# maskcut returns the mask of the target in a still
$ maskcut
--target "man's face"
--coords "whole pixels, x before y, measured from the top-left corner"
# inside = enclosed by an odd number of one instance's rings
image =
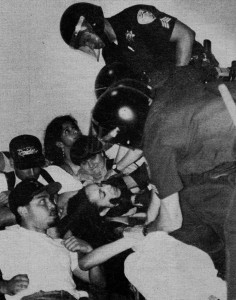
[[[32,178],[38,179],[40,174],[41,168],[39,167],[35,167],[33,168],[21,170],[16,168],[13,169],[15,169],[15,173],[17,177],[21,180]]]
[[[82,47],[87,47],[91,49],[92,50],[96,49],[100,49],[104,47],[105,45],[99,36],[95,34],[92,30],[84,30],[80,39],[81,48]]]
[[[104,156],[100,153],[82,162],[80,165],[81,169],[81,172],[91,176],[95,179],[93,180],[97,182],[102,181],[107,171],[106,166],[106,164]]]
[[[51,196],[45,191],[42,192],[38,194],[39,195],[34,196],[30,203],[26,206],[27,214],[25,218],[27,223],[29,226],[37,231],[43,231],[51,227],[56,224],[55,223],[57,218],[57,213],[55,205],[53,202],[53,196]]]
[[[109,208],[110,207],[114,207],[115,205],[111,203],[110,202],[111,199],[119,198],[121,196],[121,192],[120,189],[110,185],[104,184],[99,185],[97,184],[92,184],[87,186],[86,185],[85,192],[90,202],[95,204],[99,207],[105,207]]]
[[[63,124],[62,127],[61,142],[67,147],[71,147],[81,134],[81,132],[78,127],[78,126],[74,124],[71,122],[67,122]]]
[[[93,50],[96,49],[100,49],[104,47],[105,45],[101,38],[95,33],[92,27],[89,22],[87,22],[85,18],[82,16],[81,15],[80,21],[82,21],[82,22],[80,30],[80,34],[79,43],[80,47],[88,47]]]
[[[95,57],[96,57],[97,61],[99,61],[100,53],[100,49],[102,49],[105,45],[103,41],[98,34],[95,33],[91,25],[86,20],[83,15],[81,16],[78,23],[76,27],[78,31],[73,37],[71,42],[70,44],[72,48],[78,49],[86,53]]]

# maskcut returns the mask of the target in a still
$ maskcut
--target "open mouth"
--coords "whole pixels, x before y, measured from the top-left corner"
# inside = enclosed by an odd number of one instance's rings
[[[57,212],[55,211],[51,211],[50,214],[51,217],[57,217]]]

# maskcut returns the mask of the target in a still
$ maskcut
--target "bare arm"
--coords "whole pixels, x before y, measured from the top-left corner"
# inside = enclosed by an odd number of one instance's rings
[[[106,286],[106,282],[102,267],[100,266],[91,267],[91,269],[87,270],[83,270],[78,266],[74,271],[73,269],[73,274],[77,277],[86,282],[90,282],[90,283],[100,287],[104,287]]]
[[[96,266],[92,267],[88,270],[84,270],[80,268],[80,260],[83,259],[84,255],[85,255],[93,251],[92,247],[86,242],[73,236],[70,236],[64,240],[64,244],[66,248],[70,251],[74,252],[78,252],[78,258],[79,264],[76,269],[73,270],[73,274],[79,278],[86,282],[90,282],[90,283],[100,287],[105,287],[106,283],[102,268],[100,266]]]
[[[170,40],[172,42],[176,42],[176,66],[183,66],[188,64],[190,60],[192,51],[192,47],[195,37],[195,32],[186,25],[181,22],[177,20],[174,27]]]
[[[152,198],[147,214],[147,224],[151,224],[148,227],[148,232],[159,230],[165,231],[167,232],[171,232],[178,229],[182,226],[182,216],[181,209],[179,203],[179,197],[178,193],[175,193],[161,200],[160,201],[158,197],[157,196]]]
[[[151,195],[151,200],[149,206],[147,210],[147,213],[146,222],[144,223],[148,224],[154,221],[157,217],[159,212],[160,206],[160,201],[159,197],[158,197],[156,192],[152,188]]]
[[[157,226],[158,230],[159,228],[167,232],[171,232],[178,229],[182,226],[182,215],[180,206],[179,201],[179,193],[175,193],[171,195],[162,200],[161,199],[160,212],[158,218]]]
[[[134,246],[135,242],[135,240],[133,239],[127,238],[123,238],[114,242],[107,244],[96,249],[86,255],[79,261],[79,265],[82,270],[88,270],[93,267],[103,263],[112,257]]]

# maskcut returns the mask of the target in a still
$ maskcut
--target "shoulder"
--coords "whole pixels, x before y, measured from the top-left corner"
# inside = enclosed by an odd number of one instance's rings
[[[120,18],[124,19],[125,21],[126,19],[131,22],[132,22],[135,20],[136,20],[141,24],[140,22],[142,22],[142,14],[147,13],[149,14],[150,22],[152,17],[152,21],[156,19],[159,15],[163,15],[162,14],[156,7],[150,5],[138,4],[139,5],[134,5],[127,8],[118,13],[110,18],[107,19],[110,20],[120,20]]]
[[[5,174],[4,173],[0,173],[0,193],[4,191],[7,191],[8,189],[7,179]]]
[[[12,239],[13,237],[14,239],[19,237],[20,234],[21,236],[20,227],[21,226],[17,225],[7,226],[4,230],[0,230],[0,245],[2,246],[5,242],[10,243]]]
[[[52,177],[54,181],[61,183],[62,187],[62,188],[59,193],[61,194],[61,193],[78,190],[82,188],[83,187],[81,182],[80,181],[76,179],[71,175],[61,168],[57,166],[53,165],[52,165],[45,168],[43,169],[48,172],[51,177]]]
[[[155,6],[142,4],[137,4],[139,5],[134,5],[127,8],[122,11],[121,13],[136,13],[140,10],[150,11],[151,12],[156,13],[160,12]]]
[[[3,172],[8,172],[13,171],[13,169],[10,164],[10,159],[9,161],[10,156],[9,152],[1,151],[0,154],[0,171]]]
[[[50,165],[50,166],[43,168],[43,169],[49,173],[53,173],[52,174],[56,172],[58,173],[58,172],[62,174],[65,173],[66,173],[62,168],[56,165]]]
[[[70,174],[60,167],[55,165],[51,165],[45,168],[43,168],[45,171],[49,173],[49,175],[51,175],[53,179],[60,177],[60,178],[64,178],[69,180],[73,180],[73,181],[75,180]]]

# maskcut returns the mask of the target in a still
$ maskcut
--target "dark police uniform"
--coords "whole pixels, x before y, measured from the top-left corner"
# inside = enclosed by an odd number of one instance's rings
[[[140,75],[140,79],[154,86],[158,76],[157,70],[162,72],[175,64],[176,50],[175,43],[169,41],[177,19],[156,9],[154,6],[144,5],[136,5],[126,9],[119,13],[107,19],[110,23],[117,37],[118,45],[106,41],[106,45],[103,51],[103,56],[107,65],[115,61],[123,62],[135,73]],[[194,44],[199,47],[199,42]]]
[[[235,185],[236,169],[236,130],[224,103],[217,89],[217,83],[204,85],[198,82],[193,71],[187,66],[178,69],[159,92],[153,104],[150,109],[145,128],[144,153],[150,167],[151,177],[159,192],[159,197],[163,199],[174,193],[179,193],[181,209],[183,216],[182,228],[171,234],[186,243],[194,245],[209,253],[215,262],[220,273],[224,273],[224,248],[225,244],[224,227],[229,205]],[[235,82],[228,86],[236,100],[236,86]]]

